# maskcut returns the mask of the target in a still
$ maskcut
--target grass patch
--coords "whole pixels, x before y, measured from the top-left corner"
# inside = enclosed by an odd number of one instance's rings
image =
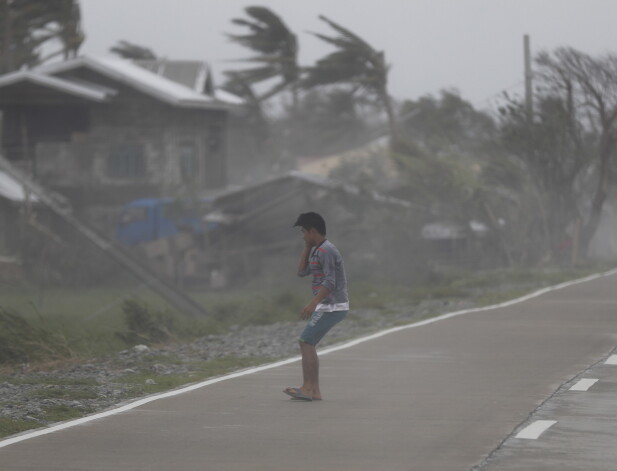
[[[436,300],[445,299],[462,298],[467,297],[468,293],[459,287],[449,284],[447,285],[425,286],[419,287],[413,290],[413,297],[414,301],[419,302],[423,300]]]
[[[171,310],[167,304],[151,290],[141,289],[103,287],[74,289],[57,287],[49,287],[42,289],[36,286],[23,284],[18,286],[0,286],[0,307],[18,315],[34,327],[43,327],[50,332],[62,334],[74,358],[84,358],[101,356],[127,348],[125,343],[115,333],[121,331],[126,332],[125,315],[122,304],[125,300],[134,297],[160,310]]]
[[[293,319],[297,316],[308,301],[308,291],[305,285],[302,290],[287,286],[274,291],[271,295],[264,295],[262,290],[253,289],[244,291],[233,291],[217,293],[198,294],[194,296],[212,315],[212,320],[216,322],[211,327],[216,327],[219,332],[225,330],[233,325],[263,325]]]
[[[261,325],[282,321],[295,320],[307,300],[307,288],[302,284],[303,290],[278,288],[273,296],[265,296],[262,290],[255,288],[249,290],[203,293],[198,293],[193,296],[212,315],[206,318],[191,318],[176,312],[149,291],[127,298],[125,290],[107,288],[71,290],[47,288],[41,297],[33,287],[0,287],[0,309],[4,316],[0,321],[0,365],[15,366],[26,363],[39,365],[54,360],[81,360],[113,354],[139,343],[154,346],[171,342],[187,342],[206,335],[226,333],[231,326]]]
[[[413,287],[409,285],[385,283],[377,281],[373,282],[361,282],[351,283],[349,287],[349,293],[350,299],[353,305],[360,306],[364,309],[376,309],[378,310],[385,309],[394,302],[401,303],[413,302]]]
[[[86,409],[77,408],[63,405],[59,405],[55,406],[44,408],[44,412],[42,415],[35,417],[43,420],[47,422],[58,422],[70,420],[80,418],[88,414],[90,411]]]
[[[35,323],[24,318],[16,313],[0,307],[0,363],[15,363],[64,358],[72,356],[72,351],[65,336],[61,332],[55,331],[47,327],[44,322]]]
[[[518,289],[520,290],[513,290],[501,292],[488,292],[481,295],[476,298],[476,303],[480,306],[489,306],[502,303],[518,298],[522,297],[527,294],[529,294],[531,290]]]
[[[32,429],[42,427],[39,423],[29,420],[19,420],[8,418],[0,417],[0,438],[8,436],[17,434]]]

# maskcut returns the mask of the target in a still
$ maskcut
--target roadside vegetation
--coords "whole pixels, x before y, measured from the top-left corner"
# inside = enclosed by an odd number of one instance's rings
[[[35,374],[16,377],[6,372],[0,375],[0,384],[22,385],[26,384],[32,386],[32,391],[27,394],[28,398],[43,400],[48,403],[23,419],[0,417],[0,438],[9,436],[46,425],[82,417],[100,411],[83,404],[88,400],[96,400],[99,393],[94,391],[100,382],[93,379],[80,379],[52,378]],[[113,380],[109,387],[122,385],[124,393],[115,397],[117,403],[177,388],[183,385],[200,381],[232,371],[257,365],[266,362],[267,358],[238,358],[229,356],[221,359],[205,360],[191,366],[191,372],[184,374],[154,374],[142,371],[124,374]],[[18,406],[11,397],[0,402],[0,408]],[[139,368],[145,368],[152,364],[153,358],[149,357]],[[157,364],[168,361],[174,362],[173,358],[164,358],[158,357]]]
[[[102,299],[114,297],[113,291],[92,289],[69,293],[64,290],[50,291],[44,312],[38,309],[36,303],[27,301],[28,292],[15,290],[3,294],[0,309],[0,365],[5,369],[52,365],[65,361],[81,361],[110,354],[140,344],[151,346],[186,342],[208,335],[223,334],[234,328],[294,321],[306,301],[305,286],[290,284],[272,295],[264,294],[263,290],[247,289],[195,294],[195,298],[212,314],[206,318],[190,318],[175,312],[154,296],[142,295],[118,300],[101,314],[98,310]],[[508,269],[473,272],[451,270],[432,277],[423,284],[411,285],[374,281],[362,281],[351,284],[351,296],[355,308],[374,310],[384,317],[392,307],[407,307],[411,309],[425,301],[442,301],[444,306],[456,301],[466,301],[478,306],[492,304],[516,297],[536,289],[610,269],[611,265],[595,263],[574,268]]]

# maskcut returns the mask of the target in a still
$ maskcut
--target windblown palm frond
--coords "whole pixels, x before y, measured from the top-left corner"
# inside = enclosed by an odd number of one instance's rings
[[[44,1],[36,0],[5,0],[0,8],[0,72],[5,72],[17,69],[24,65],[33,66],[55,56],[64,54],[65,58],[76,54],[84,39],[84,35],[81,29],[81,18],[78,0],[48,0]],[[57,50],[45,57],[41,58],[41,46],[49,41],[58,41],[61,45],[61,50]]]
[[[267,54],[271,54],[289,48],[289,35],[291,34],[286,26],[278,16],[268,9],[263,7],[248,7],[244,11],[255,20],[233,19],[232,23],[249,28],[252,34],[242,35],[227,35],[231,40],[239,43],[255,51]]]
[[[343,83],[349,83],[357,90],[361,90],[376,95],[383,105],[388,116],[392,141],[396,138],[396,126],[394,114],[387,88],[387,79],[389,68],[386,63],[384,52],[376,50],[368,43],[350,30],[321,15],[319,18],[330,26],[337,33],[334,37],[318,33],[310,33],[318,38],[335,47],[335,51],[317,61],[314,66],[306,69],[301,85],[306,88]]]
[[[268,8],[252,6],[245,9],[249,19],[236,18],[231,21],[235,24],[249,29],[249,34],[227,34],[230,40],[261,54],[256,56],[241,60],[241,62],[251,62],[263,64],[262,66],[245,70],[233,71],[233,76],[237,79],[252,85],[258,83],[278,77],[281,79],[279,83],[273,86],[258,99],[264,100],[297,82],[300,71],[297,61],[298,48],[296,35],[292,33],[281,19]]]
[[[276,70],[273,70],[273,68],[268,66],[258,67],[249,69],[245,69],[241,71],[238,71],[234,74],[238,77],[241,77],[242,81],[250,83],[255,83],[270,79],[276,77],[278,74]]]
[[[337,32],[338,36],[328,36],[318,33],[311,33],[316,37],[336,47],[336,51],[319,60],[314,67],[307,69],[307,76],[302,82],[305,87],[310,88],[316,86],[344,82],[350,82],[380,94],[384,93],[387,82],[388,67],[385,62],[384,52],[377,51],[365,41],[352,32],[323,16],[319,17]]]
[[[254,104],[258,102],[256,94],[250,85],[239,77],[236,72],[228,71],[223,74],[228,78],[223,84],[221,88],[240,97],[244,98],[247,103]]]

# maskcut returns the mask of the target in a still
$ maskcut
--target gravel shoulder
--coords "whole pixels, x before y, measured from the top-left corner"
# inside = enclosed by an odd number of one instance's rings
[[[92,359],[84,362],[39,366],[35,369],[25,365],[18,371],[0,375],[0,427],[0,437],[103,411],[125,402],[150,394],[167,390],[246,367],[299,355],[297,338],[303,327],[304,322],[280,322],[275,324],[232,328],[226,334],[205,336],[189,343],[180,343],[157,346],[138,345],[109,357]],[[320,347],[336,344],[393,326],[412,323],[437,314],[474,307],[469,301],[452,302],[428,301],[415,306],[392,306],[385,311],[369,310],[352,310],[346,319],[334,328],[323,341]]]

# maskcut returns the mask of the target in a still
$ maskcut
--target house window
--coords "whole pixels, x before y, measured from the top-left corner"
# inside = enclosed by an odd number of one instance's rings
[[[145,176],[145,161],[143,153],[143,147],[139,144],[121,144],[113,147],[108,160],[108,176],[116,178],[139,178]]]
[[[181,177],[183,181],[189,181],[195,179],[198,172],[198,167],[195,143],[186,142],[179,145],[179,161]]]

